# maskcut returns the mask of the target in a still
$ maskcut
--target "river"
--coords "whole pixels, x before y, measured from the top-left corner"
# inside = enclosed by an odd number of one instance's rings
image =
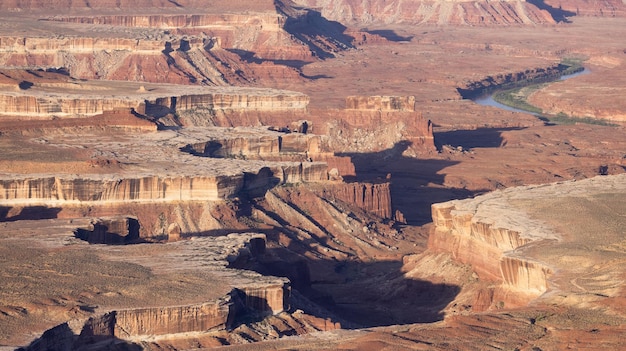
[[[493,99],[493,95],[498,91],[472,99],[472,100],[479,105],[496,107],[505,110],[514,112],[529,113],[536,115],[538,114],[505,105],[498,102]],[[559,78],[559,80],[564,80],[591,73],[591,71],[586,68],[582,71],[574,73],[568,75],[564,75]]]

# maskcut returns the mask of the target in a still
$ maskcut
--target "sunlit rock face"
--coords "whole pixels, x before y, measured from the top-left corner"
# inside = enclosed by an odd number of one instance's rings
[[[481,278],[500,282],[509,289],[536,297],[548,290],[548,278],[552,272],[548,265],[517,253],[516,249],[520,249],[535,242],[557,239],[555,235],[546,227],[523,212],[507,204],[508,196],[497,191],[473,199],[453,201],[432,205],[432,213],[435,230],[429,241],[429,247],[436,251],[449,252],[458,261],[471,265]],[[524,192],[523,188],[516,191]]]
[[[446,1],[423,1],[419,0],[405,1],[400,0],[386,1],[371,1],[365,2],[353,0],[332,1],[328,0],[296,0],[297,3],[317,8],[322,8],[322,14],[328,18],[346,23],[370,24],[375,23],[418,23],[464,25],[501,25],[520,24],[527,25],[551,23],[556,22],[549,13],[525,1],[502,1],[494,3],[468,0]]]
[[[106,202],[138,202],[204,200],[213,201],[225,198],[237,192],[243,185],[243,175],[239,176],[221,177],[190,177],[186,176],[170,177],[155,176],[136,178],[114,178],[93,176],[89,177],[56,176],[36,178],[32,177],[17,179],[6,177],[0,180],[0,199],[16,204],[22,203],[37,204],[53,203]]]
[[[471,265],[480,280],[499,283],[497,293],[503,304],[519,306],[537,298],[547,304],[560,303],[570,306],[589,308],[590,303],[605,306],[605,299],[622,298],[620,294],[622,267],[606,263],[623,257],[623,251],[617,248],[623,240],[622,216],[606,216],[607,211],[614,214],[623,212],[623,197],[626,190],[624,174],[610,176],[599,176],[583,180],[509,188],[478,196],[472,199],[456,200],[432,205],[432,214],[435,227],[429,239],[429,247],[432,251],[449,253],[456,261]]]

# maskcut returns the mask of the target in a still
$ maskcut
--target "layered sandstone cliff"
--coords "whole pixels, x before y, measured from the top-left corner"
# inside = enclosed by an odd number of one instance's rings
[[[303,136],[299,133],[283,136],[284,149],[290,148],[290,145],[303,144],[307,139],[309,154],[315,154],[316,150],[342,152],[370,152],[393,148],[397,143],[408,142],[412,153],[431,152],[435,150],[432,129],[432,123],[419,112],[413,96],[353,96],[346,99],[346,109],[317,109],[309,108],[305,111],[296,109],[293,110],[303,112],[295,116],[287,109],[273,111],[267,110],[228,110],[224,112],[217,110],[195,109],[180,111],[179,119],[184,125],[207,126],[252,126],[261,125],[278,126],[278,130],[290,130],[295,121],[307,121],[308,132],[327,137],[320,139]],[[340,159],[331,159],[320,154],[321,158],[310,155],[313,160],[328,160],[334,164],[331,168],[337,168],[342,175],[351,175],[352,169],[343,167]]]
[[[361,208],[384,219],[396,219],[392,207],[392,202],[389,183],[380,183],[376,184],[368,183],[344,183],[326,187],[318,192],[321,197],[333,201],[338,200]]]
[[[238,174],[209,176],[189,175],[171,176],[149,175],[139,177],[104,175],[105,176],[91,175],[84,176],[70,175],[51,176],[47,175],[22,177],[10,174],[0,175],[0,203],[12,205],[47,205],[99,203],[144,202],[203,201],[217,201],[232,197],[251,185],[246,184],[244,172]],[[258,185],[268,188],[280,183],[291,183],[324,181],[328,179],[326,164],[309,162],[273,165],[268,168],[270,176],[262,177],[267,184]],[[247,181],[257,180],[259,177],[249,177]],[[257,173],[261,173],[266,167],[262,167]]]
[[[22,20],[14,30],[7,30],[0,38],[0,64],[9,67],[52,69],[62,69],[76,78],[122,80],[214,85],[256,85],[258,81],[286,80],[301,81],[298,62],[312,62],[318,57],[332,57],[334,53],[351,47],[351,39],[312,11],[299,8],[288,2],[257,2],[252,6],[230,3],[176,3],[177,7],[157,5],[146,9],[119,2],[102,7],[102,2],[92,1],[85,3],[61,3],[56,6],[40,3],[0,4],[7,12],[20,8]],[[103,36],[102,29],[110,34]]]
[[[146,83],[87,81],[76,80],[60,74],[46,74],[45,78],[40,78],[38,73],[26,76],[18,70],[6,70],[2,72],[12,78],[8,79],[17,89],[8,88],[0,91],[0,114],[24,118],[47,117],[84,117],[121,109],[133,109],[139,113],[158,118],[167,114],[182,113],[186,111],[203,111],[208,115],[219,112],[246,111],[279,111],[304,112],[310,99],[301,93],[269,89],[225,87],[180,86],[164,84],[158,85]],[[18,89],[18,84],[24,85],[25,89]]]
[[[346,98],[346,109],[353,110],[368,110],[391,111],[408,111],[415,112],[415,96],[406,96],[402,97],[396,96],[351,96]]]
[[[322,9],[322,14],[328,18],[345,23],[371,24],[376,23],[415,23],[469,25],[502,25],[521,24],[526,25],[554,23],[554,20],[549,13],[526,1],[500,1],[494,2],[472,1],[403,1],[399,0],[389,1],[371,1],[365,2],[350,0],[335,1],[323,0],[297,0],[297,2],[306,6]]]
[[[109,25],[114,26],[174,29],[196,28],[206,32],[212,30],[223,31],[236,29],[237,27],[250,26],[258,27],[264,31],[280,31],[286,19],[281,14],[275,13],[268,13],[240,14],[227,13],[195,14],[191,15],[187,14],[174,14],[130,15],[126,14],[122,15],[106,15],[89,17],[87,16],[56,16],[48,19],[52,21],[86,24]]]
[[[470,200],[458,200],[432,205],[432,212],[435,231],[429,242],[429,246],[432,250],[449,252],[458,261],[471,265],[481,278],[502,283],[511,289],[535,297],[545,292],[549,288],[548,279],[553,270],[549,266],[528,258],[513,254],[516,250],[534,243],[549,240],[556,240],[556,236],[540,222],[532,219],[526,214],[509,205],[499,190]]]
[[[604,217],[597,215],[609,207],[611,212],[620,213],[625,210],[621,200],[626,189],[623,175],[601,176],[585,180],[512,188],[479,196],[473,199],[452,201],[433,205],[432,210],[435,229],[429,240],[429,248],[435,251],[447,252],[456,260],[470,265],[480,279],[500,283],[505,290],[496,294],[509,305],[519,305],[539,296],[548,303],[558,302],[572,307],[598,303],[602,304],[604,299],[618,298],[620,294],[616,288],[621,280],[616,280],[622,269],[606,263],[623,255],[623,251],[617,248],[617,242],[622,240],[621,217]]]

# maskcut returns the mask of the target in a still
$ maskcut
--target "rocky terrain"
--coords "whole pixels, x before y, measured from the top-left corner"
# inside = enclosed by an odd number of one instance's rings
[[[119,1],[3,1],[0,9],[0,350],[42,350],[337,349],[494,350],[623,349],[623,250],[626,155],[623,90],[623,4],[607,2],[351,1]],[[558,125],[530,115],[477,104],[469,99],[504,86],[522,85],[542,80],[527,102],[563,119]],[[556,83],[565,62],[580,61],[589,73]]]

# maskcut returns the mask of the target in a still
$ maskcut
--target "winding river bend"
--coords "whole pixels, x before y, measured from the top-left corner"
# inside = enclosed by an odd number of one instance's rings
[[[471,99],[476,103],[480,105],[487,106],[495,107],[509,111],[516,112],[529,113],[539,117],[539,114],[532,112],[505,105],[498,102],[494,100],[493,96],[498,92],[506,90],[510,90],[508,87],[507,89],[497,90],[481,96]],[[559,80],[564,80],[573,78],[582,75],[586,75],[592,72],[585,67],[584,70],[574,73],[566,75],[561,76],[557,79],[553,80],[552,82]],[[532,83],[527,86],[529,86],[537,83]]]

